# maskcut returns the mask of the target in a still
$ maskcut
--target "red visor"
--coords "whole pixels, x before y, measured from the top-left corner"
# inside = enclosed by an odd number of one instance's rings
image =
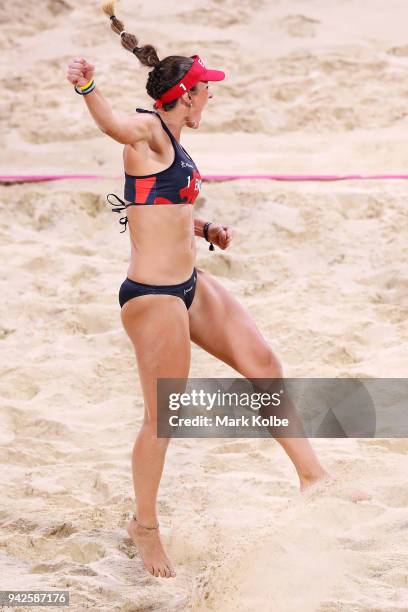
[[[218,70],[207,70],[203,61],[198,55],[193,55],[194,63],[181,81],[167,91],[155,101],[156,108],[161,108],[164,103],[170,102],[180,97],[184,93],[189,90],[200,81],[222,81],[225,77],[225,72]]]

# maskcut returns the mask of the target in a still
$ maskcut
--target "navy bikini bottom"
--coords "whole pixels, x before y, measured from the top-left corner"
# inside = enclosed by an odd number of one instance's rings
[[[194,266],[192,274],[189,279],[179,284],[167,285],[153,285],[140,283],[132,280],[127,277],[120,287],[119,294],[119,301],[121,308],[129,300],[135,297],[150,294],[164,294],[173,295],[181,298],[188,309],[191,305],[195,294],[197,274]]]

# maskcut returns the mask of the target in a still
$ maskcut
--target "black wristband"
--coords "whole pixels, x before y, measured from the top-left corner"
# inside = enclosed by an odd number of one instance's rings
[[[205,238],[207,242],[210,242],[210,245],[209,250],[214,251],[214,246],[212,242],[208,239],[208,228],[211,224],[211,222],[206,222],[203,227],[203,233]]]

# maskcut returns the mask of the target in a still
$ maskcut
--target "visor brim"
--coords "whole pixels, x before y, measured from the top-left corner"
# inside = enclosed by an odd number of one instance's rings
[[[209,69],[211,70],[206,70],[206,71],[200,78],[200,80],[205,81],[219,81],[224,80],[225,76],[225,72],[218,70],[213,70]]]

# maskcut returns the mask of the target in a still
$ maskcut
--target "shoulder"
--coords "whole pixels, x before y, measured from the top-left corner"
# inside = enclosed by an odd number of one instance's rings
[[[154,141],[161,137],[162,128],[160,118],[154,112],[144,113],[138,113],[137,111],[131,115],[130,115],[133,125],[143,133],[143,140]]]
[[[139,113],[125,114],[117,112],[113,116],[109,128],[104,132],[120,143],[133,145],[138,142],[143,141],[150,141],[155,131],[155,116],[149,113]]]
[[[139,135],[138,140],[148,140],[152,137],[152,133],[155,128],[157,124],[157,118],[154,114],[148,113],[141,113],[135,112],[128,117],[128,119],[133,128]]]

